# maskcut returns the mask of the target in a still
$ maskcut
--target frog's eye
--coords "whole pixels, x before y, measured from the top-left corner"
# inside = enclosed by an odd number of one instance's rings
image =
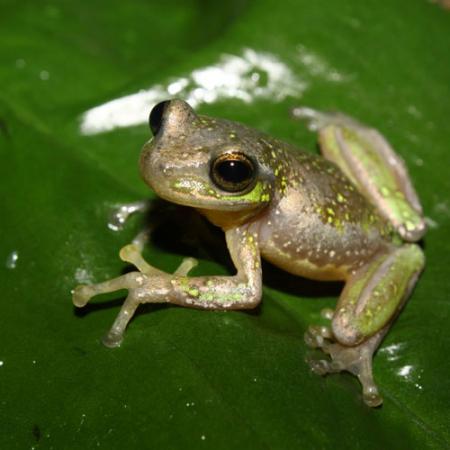
[[[163,120],[164,112],[170,101],[163,101],[154,106],[150,113],[149,120],[149,125],[153,135],[156,136],[160,130]]]
[[[232,153],[226,153],[221,155],[211,162],[211,177],[213,182],[221,189],[228,192],[240,192],[252,185],[256,178],[256,169],[254,163],[243,153],[234,152]]]

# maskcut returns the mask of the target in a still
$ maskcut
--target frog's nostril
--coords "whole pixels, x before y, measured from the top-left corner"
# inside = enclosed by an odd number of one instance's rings
[[[154,106],[150,113],[149,120],[149,125],[152,132],[155,137],[160,130],[163,121],[164,113],[170,101],[169,100],[158,103],[156,106]]]

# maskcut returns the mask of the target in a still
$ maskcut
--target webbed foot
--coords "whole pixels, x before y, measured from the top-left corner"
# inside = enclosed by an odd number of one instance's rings
[[[331,328],[326,326],[311,326],[305,334],[305,341],[308,346],[312,348],[318,348],[330,356],[330,359],[310,359],[308,362],[313,372],[321,376],[342,371],[347,371],[357,376],[363,388],[363,397],[364,401],[368,406],[375,407],[380,406],[383,400],[373,379],[372,368],[372,357],[381,340],[385,332],[380,332],[358,345],[352,346],[346,346],[339,343],[334,337]]]
[[[150,303],[155,301],[152,295],[154,284],[158,278],[163,278],[170,275],[152,266],[145,261],[142,255],[140,246],[135,243],[122,247],[119,254],[122,260],[133,264],[138,270],[101,283],[89,285],[81,285],[76,287],[73,291],[73,302],[76,307],[82,307],[86,305],[93,296],[123,289],[128,289],[128,295],[113,325],[107,334],[103,337],[102,341],[105,346],[111,348],[119,347],[123,340],[123,335],[126,327],[133,316],[140,303]],[[179,276],[186,276],[199,262],[193,258],[184,258],[179,267],[175,270],[174,275]],[[161,298],[156,301],[160,302]]]

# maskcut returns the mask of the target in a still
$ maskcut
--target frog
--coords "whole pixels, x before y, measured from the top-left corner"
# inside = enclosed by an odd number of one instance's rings
[[[151,265],[142,254],[145,239],[137,239],[120,250],[119,257],[138,269],[104,282],[76,287],[73,292],[73,304],[82,308],[96,295],[126,289],[128,294],[110,330],[102,340],[107,347],[121,346],[126,328],[140,303],[164,303],[206,310],[244,310],[256,308],[262,300],[262,259],[293,275],[320,281],[339,281],[345,283],[335,308],[322,311],[327,325],[311,325],[305,333],[305,344],[324,354],[323,358],[310,360],[311,370],[321,375],[347,371],[359,378],[364,402],[372,408],[384,402],[373,376],[372,365],[375,352],[409,297],[424,267],[424,252],[419,244],[427,229],[421,205],[403,160],[379,131],[341,113],[327,113],[304,107],[294,108],[293,117],[307,121],[317,131],[321,155],[306,151],[240,123],[198,114],[185,100],[174,98],[159,103],[151,109],[148,122],[153,136],[143,147],[139,161],[140,173],[145,183],[161,198],[172,203],[195,209],[210,222],[223,230],[228,251],[236,271],[234,275],[188,276],[198,262],[192,258],[185,258],[174,273],[167,273]],[[119,219],[123,222],[128,214],[145,209],[144,201],[121,208]]]

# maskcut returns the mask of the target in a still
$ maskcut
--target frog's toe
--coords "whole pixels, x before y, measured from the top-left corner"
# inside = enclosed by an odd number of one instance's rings
[[[123,334],[121,333],[115,333],[110,331],[102,338],[102,342],[106,347],[111,348],[115,348],[120,347],[121,344],[123,340]]]
[[[72,292],[72,300],[74,305],[79,308],[84,307],[89,301],[92,295],[89,286],[85,285],[78,285]]]
[[[174,275],[180,276],[184,276],[188,275],[189,272],[198,265],[198,260],[194,258],[190,257],[186,258],[184,258],[182,262],[179,267],[178,267],[174,273]]]
[[[326,340],[328,339],[332,339],[333,335],[330,327],[324,326],[310,326],[304,336],[305,342],[309,347],[314,348],[322,348],[325,352],[328,344]]]
[[[323,376],[327,374],[332,373],[340,372],[343,368],[340,362],[321,359],[319,360],[315,359],[311,359],[307,361],[312,371],[316,374]]]
[[[325,308],[320,311],[321,318],[322,316],[323,318],[331,321],[334,315],[334,311],[335,312],[332,308]]]
[[[368,406],[372,407],[376,407],[380,406],[383,402],[383,400],[380,394],[379,394],[377,386],[374,384],[366,386],[365,386],[363,390],[363,397],[364,401]]]
[[[315,374],[323,376],[329,373],[329,361],[321,359],[321,360],[312,359],[307,361],[311,369]]]
[[[134,264],[136,260],[140,260],[142,256],[141,255],[141,251],[139,247],[134,243],[133,243],[126,245],[120,249],[119,254],[119,256],[123,261],[128,262]]]
[[[305,332],[304,339],[305,342],[308,347],[313,348],[319,348],[321,345],[321,340],[319,336],[319,338],[308,330],[309,331]]]
[[[291,109],[291,114],[293,118],[307,121],[308,127],[311,131],[316,131],[326,125],[328,121],[328,115],[320,112],[314,109],[307,107],[295,107]]]

